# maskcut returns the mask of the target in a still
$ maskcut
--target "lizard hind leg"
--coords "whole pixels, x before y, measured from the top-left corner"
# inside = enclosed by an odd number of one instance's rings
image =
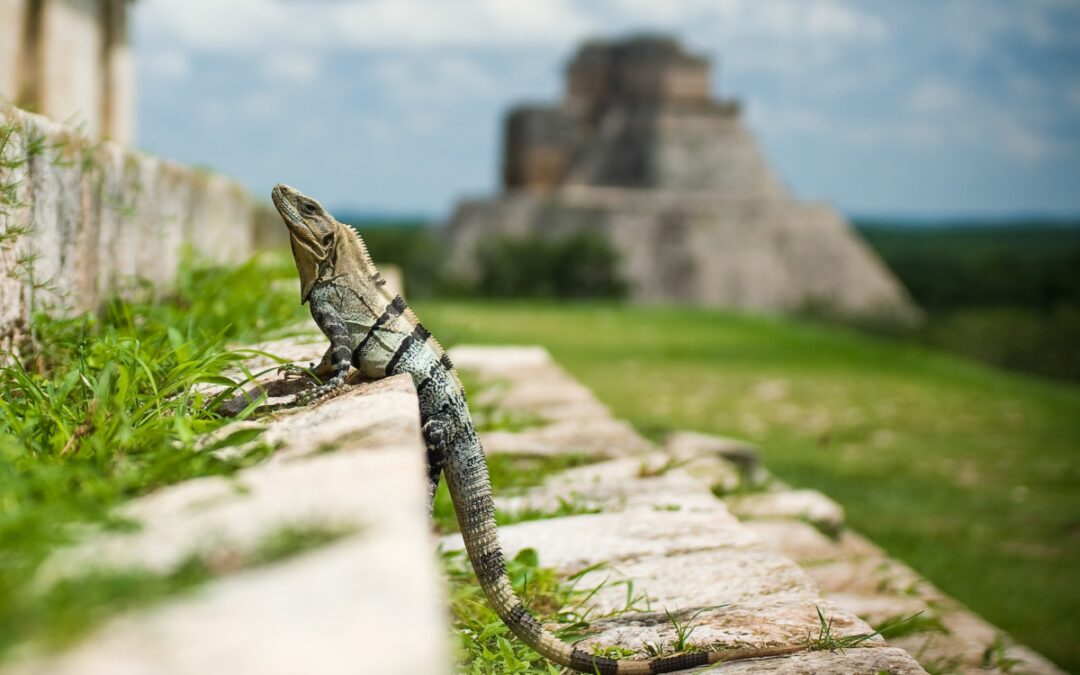
[[[421,429],[427,450],[427,456],[429,491],[429,514],[433,512],[435,495],[439,484],[440,476],[446,461],[446,452],[453,438],[453,422],[445,416],[437,414],[427,419]]]

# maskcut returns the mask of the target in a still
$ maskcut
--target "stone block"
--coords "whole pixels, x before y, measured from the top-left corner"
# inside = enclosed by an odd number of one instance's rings
[[[743,521],[743,525],[757,536],[763,545],[788,557],[801,565],[807,566],[835,560],[843,556],[845,552],[835,540],[822,534],[819,529],[803,521],[790,519],[760,520],[749,519]]]
[[[891,648],[861,649],[845,649],[840,652],[818,651],[767,659],[757,659],[731,663],[712,669],[703,668],[691,672],[717,672],[726,675],[751,675],[759,673],[783,673],[787,675],[820,675],[826,673],[833,675],[880,675],[885,672],[891,675],[920,675],[926,672],[902,649]]]
[[[223,572],[193,592],[108,621],[76,645],[59,654],[24,653],[22,658],[0,670],[3,675],[71,674],[95,672],[178,675],[224,672],[239,674],[345,673],[449,673],[451,666],[443,590],[436,567],[427,514],[425,460],[416,393],[407,375],[355,387],[319,405],[283,411],[258,421],[267,427],[261,439],[280,447],[273,459],[229,478],[207,477],[168,487],[124,505],[119,514],[141,524],[137,531],[85,533],[80,544],[58,551],[43,567],[35,583],[44,584],[97,569],[168,572],[193,555],[211,561],[240,560],[281,529],[331,528],[344,534],[333,542],[267,566]]]
[[[843,528],[845,519],[842,507],[818,491],[802,489],[803,490],[784,490],[729,497],[726,501],[733,512],[741,518],[754,519],[796,519],[808,522],[828,533],[837,533]]]
[[[891,644],[917,655],[922,663],[948,668],[956,672],[1024,673],[1034,675],[1065,675],[1063,671],[1041,655],[1024,646],[1013,643],[1004,632],[972,613],[949,602],[950,609],[941,613],[940,620],[948,633],[922,633],[907,635],[891,640]]]
[[[588,465],[564,471],[547,479],[544,484],[521,495],[496,497],[496,503],[499,508],[510,513],[529,510],[556,511],[561,504],[568,503],[591,509],[607,511],[634,509],[714,511],[722,507],[707,486],[681,469],[668,469],[666,463],[668,457],[660,452],[640,457],[625,458]]]
[[[683,431],[670,433],[665,440],[663,450],[679,461],[689,461],[705,457],[717,457],[737,466],[746,476],[755,477],[761,470],[760,450],[756,445],[746,442],[717,435]]]
[[[832,621],[832,637],[864,635],[872,631],[864,622],[820,597],[813,581],[794,562],[759,545],[756,538],[718,504],[713,511],[685,512],[635,510],[528,522],[502,528],[502,539],[508,557],[527,547],[536,549],[541,564],[569,574],[595,566],[575,581],[575,587],[590,593],[580,610],[592,618],[582,647],[617,646],[641,652],[649,645],[672,645],[678,636],[672,617],[693,630],[690,643],[702,646],[756,647],[806,644],[820,632],[819,610]],[[460,536],[444,537],[444,547],[460,547]],[[782,658],[775,660],[768,672],[785,672]],[[870,638],[864,645],[883,646],[880,638]],[[920,672],[911,660],[908,672]]]
[[[610,418],[598,417],[591,421],[571,420],[537,426],[519,431],[487,431],[480,434],[485,450],[488,454],[500,453],[546,455],[577,453],[602,457],[620,457],[636,455],[651,450],[651,445],[633,430],[628,423]]]
[[[509,414],[522,414],[537,420],[537,425],[521,431],[490,431],[480,433],[486,452],[551,455],[574,452],[609,457],[634,455],[654,450],[653,446],[624,421],[614,419],[608,409],[586,388],[557,366],[545,350],[539,347],[480,347],[464,345],[451,349],[449,353],[458,370],[480,381],[484,388],[477,392],[470,392],[471,400],[480,405],[492,405]]]

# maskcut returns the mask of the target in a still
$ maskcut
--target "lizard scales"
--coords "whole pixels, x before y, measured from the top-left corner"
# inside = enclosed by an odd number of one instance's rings
[[[422,430],[428,453],[429,507],[442,472],[445,477],[468,555],[487,601],[513,633],[546,658],[577,671],[605,675],[632,675],[670,672],[717,662],[777,655],[800,650],[794,647],[697,652],[647,660],[616,660],[582,651],[558,639],[544,628],[514,594],[507,575],[496,526],[490,482],[484,452],[469,413],[465,392],[447,355],[400,296],[392,293],[373,263],[360,236],[351,228],[338,222],[317,201],[281,183],[272,189],[272,199],[288,230],[301,284],[301,302],[309,303],[313,319],[332,343],[314,372],[327,381],[297,396],[300,402],[308,403],[331,394],[343,384],[350,365],[374,379],[408,372],[418,392]]]

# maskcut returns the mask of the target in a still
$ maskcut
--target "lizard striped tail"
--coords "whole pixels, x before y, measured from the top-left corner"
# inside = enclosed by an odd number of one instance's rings
[[[520,639],[546,658],[562,666],[581,672],[602,675],[646,675],[671,672],[719,662],[780,655],[801,651],[805,647],[795,646],[759,649],[742,649],[691,653],[645,660],[617,660],[592,654],[564,642],[548,631],[524,606],[512,589],[507,573],[496,526],[490,481],[483,450],[475,431],[470,429],[454,442],[449,450],[444,473],[468,555],[488,602],[511,631]]]

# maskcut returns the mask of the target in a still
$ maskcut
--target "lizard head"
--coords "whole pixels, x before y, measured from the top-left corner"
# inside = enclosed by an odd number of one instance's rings
[[[288,185],[278,184],[273,189],[271,194],[273,202],[289,232],[292,251],[301,281],[301,301],[305,303],[318,277],[321,263],[327,259],[334,247],[341,225],[315,200]]]

